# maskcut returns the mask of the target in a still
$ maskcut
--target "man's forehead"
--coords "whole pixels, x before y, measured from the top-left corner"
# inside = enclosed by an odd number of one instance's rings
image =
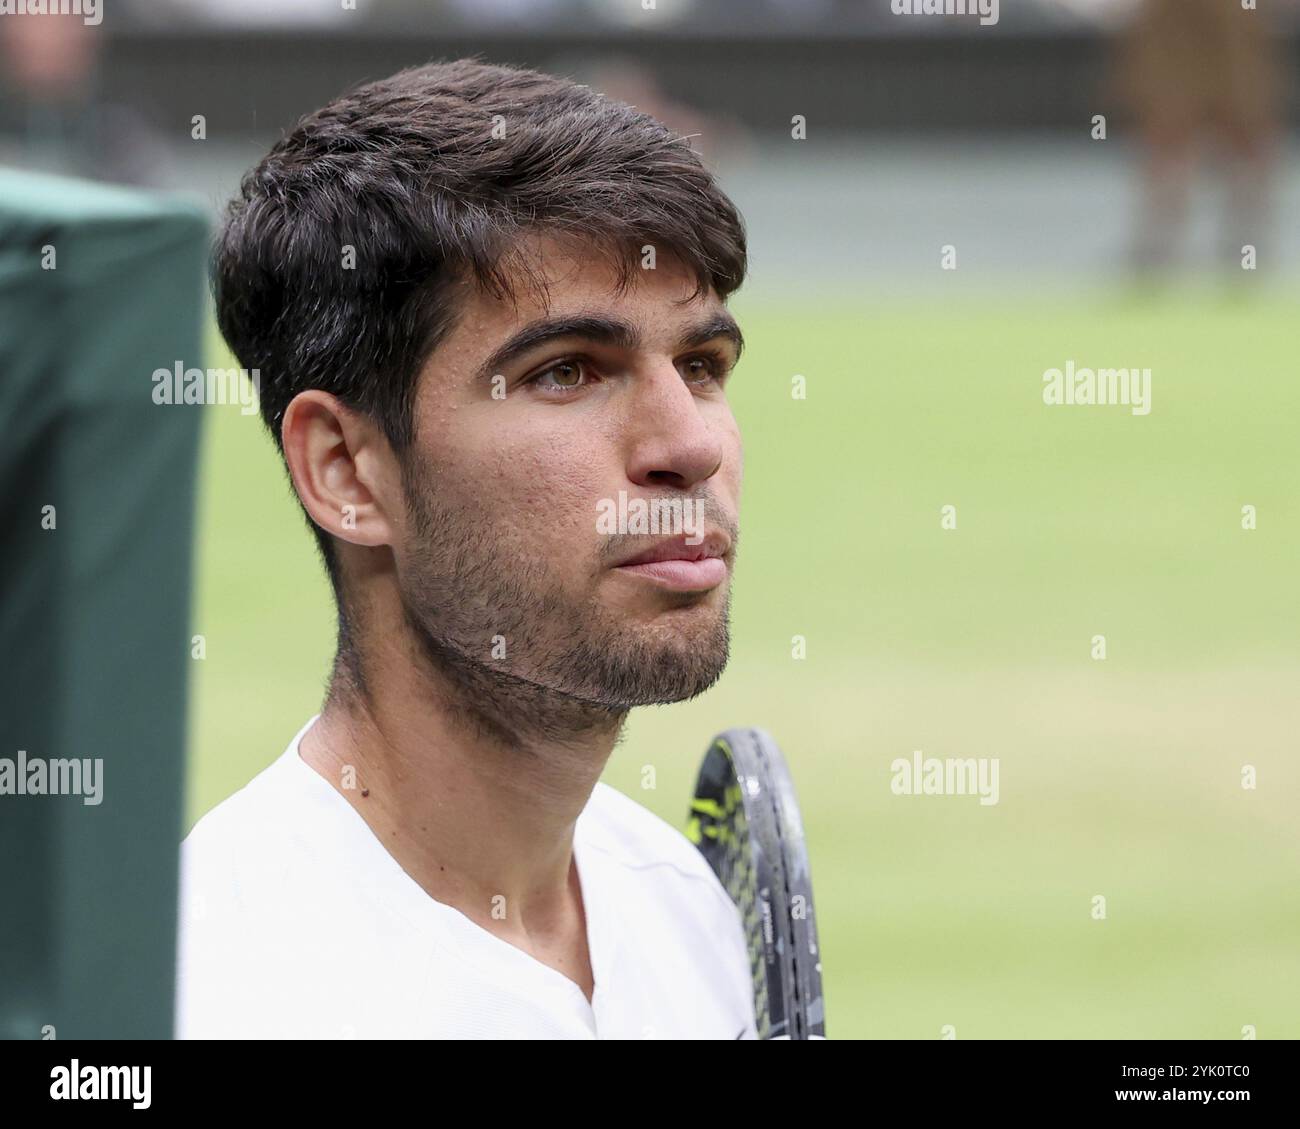
[[[500,335],[540,319],[578,315],[612,315],[635,321],[651,316],[655,322],[674,317],[685,319],[704,311],[723,308],[723,304],[711,287],[699,287],[693,273],[671,255],[655,256],[652,268],[633,264],[630,271],[607,252],[546,243],[514,253],[504,265],[510,293],[502,298],[475,287],[472,298],[466,303],[464,323],[477,337],[490,332]]]

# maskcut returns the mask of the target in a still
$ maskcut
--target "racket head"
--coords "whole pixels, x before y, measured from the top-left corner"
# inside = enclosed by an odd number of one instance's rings
[[[788,767],[778,745],[765,730],[735,727],[718,735],[711,743],[702,762],[686,832],[705,857],[740,912],[749,953],[758,1035],[764,1039],[825,1038],[820,958],[807,850],[802,820]]]

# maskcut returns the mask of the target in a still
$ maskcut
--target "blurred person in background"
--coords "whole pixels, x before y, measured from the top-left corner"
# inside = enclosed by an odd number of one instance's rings
[[[1143,0],[1119,42],[1119,81],[1123,99],[1135,116],[1143,147],[1143,195],[1133,247],[1135,265],[1141,274],[1166,269],[1172,264],[1186,222],[1190,193],[1201,158],[1208,155],[1223,179],[1226,196],[1220,236],[1223,264],[1240,268],[1243,245],[1262,245],[1269,222],[1269,195],[1281,127],[1282,82],[1276,40],[1263,12],[1243,8],[1240,0]]]
[[[105,43],[104,24],[89,25],[78,15],[31,14],[0,19],[0,83],[4,91],[4,116],[11,131],[0,156],[6,162],[47,172],[134,185],[158,185],[166,180],[169,161],[161,136],[136,110],[105,100],[100,89],[100,55]]]

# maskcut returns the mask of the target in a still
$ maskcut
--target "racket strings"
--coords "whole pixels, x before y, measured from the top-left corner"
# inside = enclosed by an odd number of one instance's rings
[[[694,798],[688,835],[706,856],[729,897],[738,908],[745,936],[750,967],[759,1037],[769,1036],[769,985],[762,908],[756,895],[757,883],[749,825],[740,788],[730,756],[725,758],[725,786]]]

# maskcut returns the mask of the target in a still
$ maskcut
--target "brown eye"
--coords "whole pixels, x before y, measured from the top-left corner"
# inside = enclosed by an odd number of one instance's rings
[[[581,363],[576,361],[569,361],[556,364],[534,377],[532,381],[544,389],[561,390],[572,390],[582,386],[584,373]]]
[[[683,362],[683,375],[690,383],[704,383],[719,376],[718,366],[708,357],[692,357]]]

